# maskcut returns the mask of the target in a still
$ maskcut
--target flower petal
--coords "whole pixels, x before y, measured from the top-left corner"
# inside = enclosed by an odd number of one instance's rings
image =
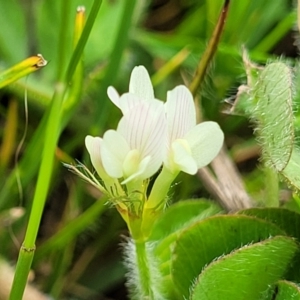
[[[125,184],[129,182],[130,181],[137,179],[143,180],[148,178],[152,176],[153,175],[152,173],[149,177],[147,171],[149,168],[149,164],[151,161],[151,157],[149,156],[147,156],[141,160],[138,166],[138,169],[130,176],[126,178],[127,179],[123,181],[122,184]]]
[[[116,90],[111,86],[110,85],[107,92],[109,97],[114,104],[121,110],[123,114],[125,114],[135,106],[144,102],[146,100],[137,95],[132,93],[125,93],[120,96],[118,94]],[[162,103],[162,101],[153,98],[152,100],[151,98],[151,102],[154,102],[154,106],[156,102],[156,104],[159,105],[158,103]]]
[[[141,156],[141,160],[147,156],[151,156],[151,162],[145,172],[149,178],[151,176],[161,167],[166,142],[165,138],[166,134],[166,122],[163,104],[157,101],[157,102],[142,103],[136,106],[131,110],[126,113],[120,121],[117,130],[128,142],[130,149],[138,149]]]
[[[108,174],[112,177],[117,178],[123,177],[123,163],[130,149],[128,144],[122,135],[116,131],[112,130],[107,130],[104,135],[101,150],[101,155],[102,161],[104,168]]]
[[[136,149],[134,149],[129,151],[123,163],[123,169],[124,177],[126,178],[137,172],[139,168],[139,166],[141,159],[140,152]]]
[[[135,94],[136,95],[145,100],[149,100],[154,99],[154,94],[152,85],[150,77],[148,73],[148,72],[144,66],[138,66],[133,69],[131,75],[129,87],[129,93]]]
[[[196,174],[197,170],[198,170],[197,165],[197,163],[191,154],[191,151],[188,146],[186,141],[181,139],[178,139],[172,143],[173,158],[173,162],[175,165],[175,169],[180,170],[184,172],[192,175]]]
[[[143,100],[138,96],[134,94],[130,93],[126,93],[122,95],[119,100],[119,107],[124,115],[125,114],[137,105],[143,102]]]
[[[116,106],[120,108],[120,97],[117,91],[113,86],[109,86],[107,90],[107,94],[109,98]]]
[[[102,139],[99,137],[93,137],[88,135],[85,139],[85,144],[90,156],[91,161],[95,169],[101,178],[101,175],[102,177],[104,171],[101,158],[100,149],[101,149]]]
[[[196,114],[195,107],[192,95],[188,89],[182,85],[175,88],[167,93],[167,101],[165,105],[167,116],[168,127],[169,139],[170,144],[175,140],[179,138],[183,138],[189,130],[190,131],[196,124]]]
[[[185,137],[185,138],[190,146],[192,155],[195,160],[197,164],[198,169],[203,167],[207,165],[216,157],[220,150],[223,144],[224,139],[224,135],[218,124],[215,122],[210,121],[208,122],[204,122],[199,124],[190,131]]]

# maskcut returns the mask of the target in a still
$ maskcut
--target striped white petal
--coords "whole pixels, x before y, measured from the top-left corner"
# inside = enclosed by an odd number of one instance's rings
[[[130,150],[128,143],[120,133],[114,130],[109,130],[104,133],[103,140],[101,150],[101,156],[104,168],[109,175],[114,178],[118,178],[123,177],[123,163],[127,155]]]
[[[151,103],[142,103],[126,113],[120,121],[118,127],[117,131],[120,132],[128,143],[131,149],[136,149],[139,151],[140,161],[149,156],[150,160],[147,166],[139,177],[141,179],[145,179],[151,177],[158,170],[162,163],[166,142],[166,123],[163,104],[156,102]]]
[[[175,88],[167,93],[167,101],[165,105],[167,116],[169,139],[171,142],[179,138],[183,138],[187,132],[193,128],[196,124],[196,115],[194,103],[192,95],[188,89],[182,85]]]
[[[192,95],[186,87],[182,86],[179,86],[168,93],[167,102],[165,106],[167,116],[168,132],[168,139],[167,153],[164,159],[165,166],[173,172],[180,170],[189,174],[195,174],[198,169],[208,165],[219,152],[223,144],[224,135],[218,124],[214,122],[206,122],[196,125],[196,113]]]

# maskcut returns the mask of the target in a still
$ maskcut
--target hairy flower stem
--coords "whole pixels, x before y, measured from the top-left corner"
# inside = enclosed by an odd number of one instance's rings
[[[139,279],[139,287],[141,294],[139,297],[139,299],[155,300],[154,295],[152,288],[149,261],[147,254],[146,243],[145,241],[135,241],[136,260],[137,264],[138,273]]]

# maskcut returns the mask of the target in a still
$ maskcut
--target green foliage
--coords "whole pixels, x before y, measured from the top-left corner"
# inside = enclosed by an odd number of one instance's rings
[[[195,201],[184,201],[171,206],[157,221],[154,227],[150,243],[156,242],[149,251],[152,274],[164,289],[165,299],[272,299],[272,295],[277,294],[280,289],[283,289],[278,295],[287,293],[296,294],[298,288],[292,282],[299,282],[299,259],[300,255],[299,230],[300,215],[290,210],[275,208],[255,208],[242,211],[237,215],[215,215],[218,211],[209,206],[209,202],[193,200]],[[290,282],[285,281],[288,287],[281,287],[284,278],[290,280]],[[183,215],[190,215],[185,221]],[[290,290],[285,292],[285,288]],[[177,214],[181,211],[182,215]]]
[[[181,294],[188,298],[191,290],[191,285],[200,273],[204,271],[206,266],[213,263],[216,258],[229,254],[233,251],[249,244],[258,242],[262,240],[267,239],[272,236],[285,234],[280,229],[273,225],[254,218],[248,218],[233,216],[219,216],[207,219],[194,225],[179,236],[174,249],[174,254],[172,262],[172,276],[176,286]],[[185,254],[189,252],[188,256]]]
[[[198,278],[194,288],[190,299],[194,300],[207,299],[247,299],[251,300],[262,299],[273,299],[269,296],[264,296],[272,284],[283,275],[297,248],[296,243],[290,238],[278,236],[255,244],[244,247],[218,259],[204,269]]]
[[[0,0],[0,73],[28,57],[41,53],[49,63],[46,67],[25,79],[17,81],[1,90],[0,120],[2,127],[0,133],[0,256],[12,263],[17,261],[16,245],[20,248],[33,204],[34,194],[40,204],[47,199],[46,208],[33,216],[38,219],[43,214],[36,245],[37,249],[32,268],[36,273],[35,284],[45,293],[56,299],[76,299],[107,298],[122,299],[119,295],[108,295],[110,290],[117,290],[124,280],[125,270],[121,263],[120,235],[128,234],[121,219],[111,206],[105,204],[101,194],[65,169],[60,162],[82,166],[70,157],[80,160],[91,170],[83,138],[88,134],[102,136],[105,130],[115,128],[120,115],[107,98],[106,87],[113,84],[121,92],[128,90],[129,74],[135,65],[144,64],[154,77],[165,65],[169,66],[157,82],[157,98],[177,84],[190,84],[197,64],[206,48],[224,1],[201,0],[175,1],[174,7],[157,8],[145,5],[144,1],[124,0],[104,1],[98,14],[94,4],[98,1],[60,0],[12,1]],[[300,298],[299,286],[300,276],[299,232],[300,218],[298,213],[280,208],[265,208],[245,210],[236,215],[228,215],[209,197],[197,178],[182,174],[172,188],[171,198],[178,200],[194,198],[171,205],[157,219],[141,256],[150,261],[144,276],[153,276],[151,283],[159,282],[161,299],[214,299],[218,300],[263,299],[287,300]],[[290,1],[232,0],[224,31],[215,56],[198,95],[201,100],[200,115],[205,119],[217,120],[224,131],[234,159],[238,160],[235,149],[241,147],[246,155],[259,144],[262,151],[262,164],[256,168],[257,150],[251,162],[240,160],[241,177],[244,181],[254,204],[279,206],[279,196],[291,189],[300,192],[299,115],[299,65],[292,59],[274,58],[273,50],[294,27],[296,15]],[[77,6],[85,4],[87,18],[92,15],[77,51],[74,45],[74,21]],[[233,87],[240,85],[246,75],[249,82],[241,87],[229,115],[223,115],[223,99],[233,94]],[[22,150],[17,150],[26,126],[23,108],[25,89],[28,96],[29,116],[27,135]],[[252,60],[262,65],[255,65],[245,58],[243,69],[241,45],[245,46]],[[43,160],[44,176],[40,177],[39,194],[35,193],[39,169]],[[246,117],[252,122],[258,144],[249,130]],[[183,48],[187,51],[184,58],[172,60]],[[20,104],[9,114],[12,103]],[[292,195],[288,194],[286,201],[291,201]],[[129,278],[139,278],[136,273]]]
[[[175,297],[176,292],[175,291],[173,280],[171,280],[171,259],[173,255],[173,249],[177,240],[179,235],[186,229],[197,223],[200,220],[221,212],[220,208],[206,200],[202,200],[186,200],[173,205],[155,222],[152,233],[149,239],[150,242],[155,242],[155,247],[153,250],[153,255],[159,262],[159,272],[162,277],[164,289],[170,298]]]
[[[221,212],[220,208],[216,205],[204,199],[193,199],[181,201],[169,207],[160,218],[157,219],[154,225],[151,236],[150,235],[149,240],[156,241],[161,240],[167,236],[172,234],[176,232],[179,232],[191,224],[209,216],[216,214]]]
[[[285,64],[281,62],[275,62],[268,65],[262,70],[257,81],[253,89],[253,112],[250,113],[257,121],[257,125],[256,130],[262,145],[263,153],[263,158],[267,165],[271,166],[277,171],[282,171],[288,164],[293,149],[294,139],[293,114],[292,105],[292,74],[290,68]]]
[[[290,67],[285,62],[272,62],[264,67],[259,67],[251,63],[244,53],[244,59],[248,80],[248,86],[241,86],[234,104],[231,109],[231,113],[244,114],[248,116],[254,123],[257,138],[262,148],[262,160],[266,167],[271,167],[286,180],[290,187],[298,192],[300,185],[298,171],[300,162],[296,143],[294,121],[295,117],[294,112],[294,108],[297,104],[294,92],[294,87],[296,80]]]
[[[278,282],[276,288],[276,295],[274,299],[278,300],[293,299],[297,300],[300,299],[300,290],[298,286],[298,285],[288,281],[284,281],[282,280]]]
[[[286,209],[278,208],[253,208],[238,212],[244,214],[251,216],[255,216],[266,220],[271,222],[275,224],[282,229],[290,236],[297,238],[298,242],[300,242],[300,215],[297,213]]]

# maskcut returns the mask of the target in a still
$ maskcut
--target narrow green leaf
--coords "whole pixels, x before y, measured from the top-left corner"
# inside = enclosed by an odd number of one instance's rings
[[[268,52],[274,48],[286,35],[293,27],[295,23],[296,17],[295,11],[292,11],[282,19],[282,21],[275,26],[273,27],[271,31],[269,31],[267,35],[265,35],[264,39],[260,41],[260,43],[256,46],[254,50],[257,51],[264,52]]]
[[[279,236],[257,243],[243,247],[229,254],[218,259],[205,268],[198,278],[191,296],[190,300],[206,300],[229,299],[234,300],[245,299],[249,300],[270,299],[268,296],[270,287],[277,280],[283,276],[287,269],[291,260],[297,249],[297,245],[292,238]]]
[[[273,224],[253,217],[233,215],[225,215],[211,217],[197,223],[183,231],[176,242],[172,257],[171,270],[174,283],[180,294],[187,298],[189,297],[190,287],[194,280],[205,266],[209,264],[218,257],[231,253],[232,251],[250,243],[258,242],[276,235],[286,235],[283,231]],[[232,299],[230,298],[221,298],[224,299]]]

